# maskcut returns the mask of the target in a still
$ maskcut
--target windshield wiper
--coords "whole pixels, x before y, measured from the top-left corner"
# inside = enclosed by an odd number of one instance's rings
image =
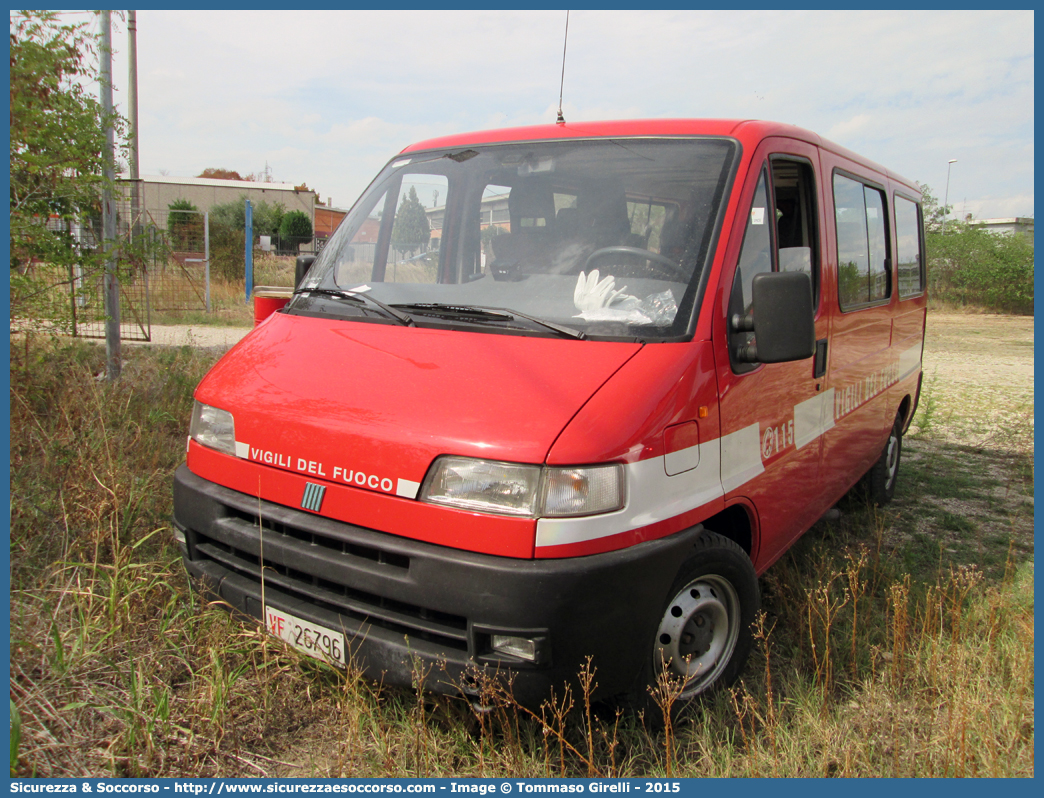
[[[320,288],[305,288],[295,291],[294,295],[306,293],[345,299],[363,304],[370,303],[404,326],[414,326],[415,322],[410,316],[386,304],[363,292],[350,292],[341,290]]]
[[[585,333],[570,327],[562,325],[520,312],[514,309],[504,308],[488,308],[488,310],[505,312],[524,319],[541,326],[556,332],[566,337],[583,340],[587,337]]]
[[[586,334],[580,331],[523,313],[514,309],[434,303],[418,303],[395,306],[408,311],[415,311],[421,314],[460,318],[481,323],[485,321],[506,321],[521,318],[570,338],[581,340],[586,339]]]
[[[438,317],[462,317],[470,319],[498,321],[509,321],[513,319],[512,315],[506,313],[494,312],[481,308],[473,306],[437,303],[412,303],[410,304],[398,304],[394,306],[418,315],[426,315]]]

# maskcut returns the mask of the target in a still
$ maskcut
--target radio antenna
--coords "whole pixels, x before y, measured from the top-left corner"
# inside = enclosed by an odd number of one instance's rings
[[[568,37],[569,10],[567,11],[563,49],[562,70],[560,88],[560,96],[557,120],[557,124],[565,124],[562,108],[562,101],[564,86],[564,79],[566,52]]]

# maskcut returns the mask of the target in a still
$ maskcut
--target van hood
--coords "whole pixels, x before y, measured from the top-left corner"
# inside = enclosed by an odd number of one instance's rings
[[[411,327],[274,314],[218,362],[196,390],[196,400],[229,411],[234,417],[238,457],[339,482],[369,487],[420,483],[437,455],[451,454],[525,463],[542,463],[559,434],[588,399],[643,346],[636,343],[599,342]]]

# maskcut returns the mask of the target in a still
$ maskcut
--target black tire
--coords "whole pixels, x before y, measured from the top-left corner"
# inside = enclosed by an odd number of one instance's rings
[[[869,500],[876,506],[883,506],[890,502],[894,495],[897,482],[902,446],[902,415],[898,414],[894,422],[887,441],[880,457],[867,473],[866,478],[866,489]]]
[[[662,614],[648,643],[646,662],[634,690],[624,702],[632,709],[643,711],[648,721],[662,723],[662,709],[649,689],[655,691],[664,668],[673,679],[684,680],[684,686],[672,709],[674,714],[698,696],[710,693],[735,681],[744,666],[752,645],[751,627],[760,606],[760,589],[751,560],[738,544],[713,532],[704,531],[696,541],[691,558],[684,563],[666,597]]]

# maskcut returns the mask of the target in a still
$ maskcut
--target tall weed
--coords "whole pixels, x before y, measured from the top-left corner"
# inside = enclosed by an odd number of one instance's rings
[[[929,559],[908,570],[901,550],[882,543],[893,534],[896,516],[849,501],[839,522],[818,525],[763,577],[764,611],[755,628],[757,645],[740,682],[677,713],[676,686],[664,681],[654,698],[661,717],[618,714],[597,702],[598,670],[588,664],[573,690],[559,691],[536,713],[515,704],[509,684],[482,680],[479,702],[424,692],[434,674],[417,667],[415,690],[393,689],[303,658],[254,626],[200,600],[189,587],[169,526],[170,474],[183,457],[192,390],[214,357],[187,349],[130,349],[122,382],[113,386],[96,378],[105,368],[100,346],[38,343],[12,351],[11,699],[21,738],[12,733],[11,773],[22,776],[515,776],[1033,776],[1033,558],[1010,556],[1001,579]]]

